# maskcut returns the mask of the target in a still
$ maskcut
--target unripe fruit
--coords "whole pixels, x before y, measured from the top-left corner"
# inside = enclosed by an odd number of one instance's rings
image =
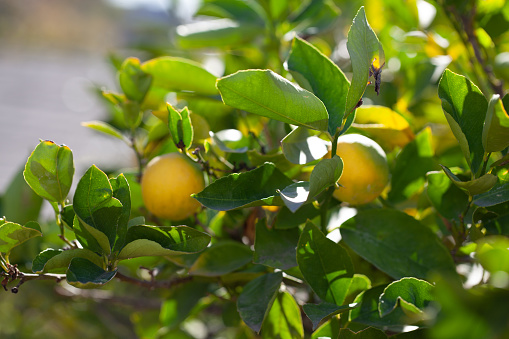
[[[341,135],[338,139],[336,154],[343,160],[343,172],[338,182],[341,186],[334,191],[333,196],[339,200],[354,205],[364,204],[375,200],[383,191],[389,181],[389,170],[385,153],[381,147],[374,141],[362,135],[356,134]]]
[[[179,153],[170,153],[165,155],[156,157],[149,162],[145,170],[141,181],[142,197],[146,207],[153,214],[158,217],[175,221],[182,220],[190,216],[200,208],[200,203],[189,195],[203,191],[205,185],[203,175],[198,165],[194,163],[185,156]]]

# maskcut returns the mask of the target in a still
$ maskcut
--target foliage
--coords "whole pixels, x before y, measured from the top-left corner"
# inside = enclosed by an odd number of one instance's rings
[[[43,139],[28,158],[23,175],[31,189],[54,208],[56,226],[36,223],[40,198],[20,199],[23,182],[8,190],[4,199],[19,199],[18,204],[4,202],[0,227],[0,261],[4,289],[27,291],[38,279],[95,291],[122,291],[124,300],[132,292],[149,287],[159,302],[155,311],[133,311],[130,318],[137,336],[144,338],[189,338],[193,335],[228,338],[366,338],[503,338],[509,335],[507,304],[509,297],[509,155],[509,102],[500,79],[507,80],[507,34],[509,6],[503,2],[406,2],[398,0],[366,1],[365,7],[342,1],[271,1],[205,0],[196,14],[209,19],[177,28],[176,40],[189,57],[158,56],[143,62],[130,56],[118,68],[119,93],[106,91],[101,93],[112,114],[111,120],[86,122],[82,125],[125,142],[136,153],[137,169],[107,174],[93,164],[80,179],[74,178],[73,152],[67,147]],[[151,215],[142,203],[139,181],[149,160],[176,151],[197,164],[206,176],[207,187],[191,196],[204,207],[178,224]],[[382,195],[373,202],[353,207],[332,197],[344,165],[341,157],[323,158],[326,153],[336,154],[338,136],[355,131],[377,141],[387,154],[391,178]],[[201,66],[205,48],[217,51],[225,65],[224,75],[218,78]],[[10,254],[18,245],[40,238],[36,255],[18,260]],[[206,325],[205,333],[197,334],[190,327],[200,321]],[[166,102],[168,92],[173,94],[174,102]],[[355,213],[344,222],[344,214]]]

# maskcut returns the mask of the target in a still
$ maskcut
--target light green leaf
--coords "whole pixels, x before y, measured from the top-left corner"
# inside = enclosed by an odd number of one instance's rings
[[[121,131],[120,131],[111,125],[105,122],[101,121],[90,121],[86,122],[82,122],[81,125],[88,128],[98,131],[107,135],[109,135],[126,142],[129,143],[129,141],[122,135]]]
[[[173,141],[178,148],[184,148],[188,149],[190,147],[193,140],[193,129],[188,109],[186,107],[179,112],[172,107],[171,104],[167,103],[168,117],[168,125]]]
[[[225,104],[252,113],[287,123],[327,132],[328,116],[325,106],[314,94],[295,85],[286,79],[270,70],[243,70],[218,80],[217,87]]]
[[[484,175],[480,177],[473,180],[463,182],[446,167],[442,165],[440,165],[446,174],[453,183],[455,185],[466,193],[471,196],[480,194],[485,193],[492,189],[498,181],[498,177],[490,173]]]
[[[299,306],[291,294],[287,292],[278,294],[263,324],[262,338],[273,339],[273,338],[288,339],[304,339],[304,332],[300,310]]]
[[[123,63],[118,73],[120,86],[128,99],[135,101],[141,104],[151,85],[152,81],[152,76],[144,72],[141,68],[139,59],[132,57],[128,57]]]
[[[34,221],[30,221],[23,226],[19,224],[11,222],[7,222],[4,218],[0,218],[0,253],[8,253],[15,247],[34,237],[42,236],[42,232],[38,223]]]
[[[77,258],[82,258],[87,259],[91,262],[100,267],[104,266],[104,260],[92,251],[85,249],[72,249],[68,250],[52,249],[46,249],[38,254],[34,259],[32,265],[32,271],[35,273],[61,273],[66,271],[72,259]]]
[[[412,320],[416,321],[424,319],[424,310],[434,299],[433,292],[434,286],[426,281],[413,278],[403,278],[388,285],[380,296],[379,303],[379,311],[382,318],[395,310],[395,308],[399,306],[407,316],[411,317]]]
[[[491,100],[490,100],[482,134],[482,141],[485,152],[497,152],[503,150],[509,146],[509,116],[505,107],[509,107],[509,96],[506,94],[502,100],[498,94],[492,96]]]

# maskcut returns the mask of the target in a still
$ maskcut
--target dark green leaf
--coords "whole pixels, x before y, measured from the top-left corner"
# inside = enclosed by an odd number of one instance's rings
[[[369,328],[356,332],[355,332],[349,329],[341,329],[338,338],[345,339],[384,339],[388,338],[386,334],[382,331],[378,329],[371,327],[367,327]]]
[[[442,169],[455,186],[461,189],[467,194],[472,196],[488,192],[491,189],[495,186],[498,180],[497,176],[490,173],[488,173],[480,177],[473,180],[467,181],[462,181],[455,175],[445,166],[441,165]]]
[[[300,310],[299,306],[291,294],[285,292],[278,294],[263,324],[262,338],[273,339],[273,338],[286,339],[304,339],[304,332]]]
[[[330,303],[325,302],[318,304],[307,304],[303,305],[303,309],[306,314],[311,321],[313,325],[313,331],[320,325],[329,319],[333,316],[350,310],[358,306],[359,305],[354,303],[347,305],[340,306]]]
[[[482,194],[476,195],[474,198],[473,203],[478,206],[485,207],[493,206],[505,202],[509,201],[509,183],[505,183],[494,187],[489,191]]]
[[[318,98],[308,91],[301,88],[295,85],[286,79],[270,70],[243,70],[218,80],[217,85],[225,104],[240,109],[256,114],[287,123],[323,131],[327,131],[328,117],[327,111],[324,105]]]
[[[81,125],[85,127],[89,128],[114,137],[123,141],[129,141],[122,135],[121,131],[120,131],[111,125],[105,122],[101,121],[90,121],[86,122],[82,122]]]
[[[27,222],[24,227],[19,224],[11,222],[7,222],[4,218],[0,218],[0,253],[8,253],[15,247],[34,237],[42,236],[42,232],[38,223],[33,221]]]
[[[152,76],[144,72],[141,68],[139,59],[132,57],[128,57],[123,63],[118,73],[120,86],[128,99],[141,103],[145,97],[152,83]]]
[[[498,94],[492,97],[489,104],[482,135],[482,141],[485,152],[497,152],[503,150],[509,146],[509,116],[505,107],[504,106],[505,101],[509,107],[509,96],[505,95],[503,101]]]
[[[418,134],[414,140],[407,144],[397,156],[391,178],[391,189],[388,194],[388,198],[391,202],[396,203],[404,201],[410,198],[421,190],[425,182],[427,172],[438,169],[434,156],[432,141],[431,128],[426,128]]]
[[[256,332],[259,332],[262,326],[263,321],[267,317],[276,297],[282,281],[282,272],[265,274],[251,281],[246,285],[244,287],[242,292],[239,296],[237,302],[237,307],[240,315],[243,320],[250,328]]]
[[[253,260],[253,252],[246,246],[237,242],[230,241],[228,242],[218,243],[204,250],[189,270],[189,273],[194,275],[209,276],[220,276],[235,271]]]
[[[94,165],[91,166],[80,180],[77,186],[73,201],[74,210],[79,219],[85,224],[94,230],[87,229],[94,237],[101,237],[100,233],[104,234],[109,242],[109,248],[112,248],[117,237],[117,230],[119,226],[119,222],[126,222],[125,217],[126,209],[124,209],[122,203],[114,195],[113,188],[106,174]],[[105,246],[104,241],[100,240],[101,247],[108,253],[109,249]],[[125,181],[122,189],[128,191],[127,184]],[[120,193],[124,195],[127,193]]]
[[[296,255],[296,248],[299,238],[299,231],[295,228],[287,230],[268,229],[265,219],[263,219],[258,221],[256,225],[255,250],[253,261],[256,263],[284,270],[297,266]]]
[[[316,136],[311,136],[307,128],[299,127],[288,134],[285,138],[281,140],[281,147],[284,155],[289,161],[295,164],[306,164],[315,160],[321,159],[327,152],[327,145],[325,141]]]
[[[270,163],[265,164],[251,171],[243,173],[235,173],[219,179],[215,181],[199,193],[193,195],[200,203],[206,207],[217,210],[229,210],[244,207],[259,205],[271,205],[279,197],[277,190],[282,189],[293,182]]]
[[[461,189],[454,185],[444,172],[440,171],[427,172],[427,195],[433,206],[438,212],[442,216],[450,220],[455,219],[459,221],[459,217],[467,205],[468,201],[468,197]]]
[[[52,249],[46,249],[38,254],[34,259],[32,265],[32,271],[35,273],[61,273],[66,271],[72,259],[77,258],[82,258],[87,259],[99,267],[103,265],[104,261],[100,256],[89,250],[85,249],[72,249],[68,250]]]
[[[361,7],[355,17],[348,33],[348,38],[347,47],[352,64],[353,76],[346,101],[346,105],[345,114],[350,114],[358,104],[363,95],[368,83],[369,72],[372,64],[377,65],[381,69],[385,61],[384,51],[376,35],[367,21],[364,7]]]
[[[282,207],[276,217],[274,225],[275,229],[288,229],[297,227],[305,223],[309,219],[311,220],[316,217],[320,214],[320,210],[312,204],[305,204],[294,213],[292,212],[285,206]]]
[[[142,64],[141,69],[147,73],[153,75],[153,86],[165,89],[169,91],[191,91],[203,95],[217,95],[217,90],[215,86],[216,77],[204,69],[196,62],[185,59],[174,57],[159,57],[148,61]]]
[[[451,255],[436,235],[428,228],[410,216],[400,211],[387,209],[375,209],[362,211],[341,225],[341,234],[346,244],[362,257],[395,279],[400,279],[404,277],[414,277],[426,279],[432,271],[448,272],[455,274],[456,270]]]
[[[26,181],[31,188],[41,197],[50,201],[61,203],[65,200],[71,187],[74,172],[73,155],[71,150],[66,146],[60,146],[51,141],[46,140],[39,143],[34,150],[28,159],[23,173]]]
[[[346,251],[338,244],[329,239],[314,225],[308,221],[300,237],[297,249],[297,261],[300,269],[305,279],[317,295],[324,301],[341,306],[347,294],[354,272],[353,265],[349,256]]]
[[[160,317],[160,321],[162,325],[171,329],[179,326],[189,315],[200,299],[206,295],[209,283],[192,281],[190,282],[176,287],[171,290],[171,294],[163,303],[161,307]]]
[[[125,245],[120,252],[118,258],[120,260],[145,256],[166,256],[178,254],[192,253],[199,252],[206,248],[210,241],[210,236],[207,234],[186,226],[158,226],[139,225],[137,226],[131,226],[127,231]]]
[[[468,162],[473,172],[477,172],[483,160],[484,152],[483,146],[480,140],[482,140],[483,126],[488,106],[487,100],[475,84],[463,76],[454,73],[446,69],[441,78],[439,84],[438,94],[442,102],[442,107],[453,133],[459,142],[464,155]]]
[[[92,227],[87,225],[80,221],[77,215],[74,215],[73,224],[73,230],[77,240],[78,240],[82,247],[96,253],[101,254],[106,253],[110,253],[109,248],[109,242],[106,236],[101,232],[96,230]]]
[[[379,300],[379,307],[380,315],[382,318],[395,310],[398,306],[402,308],[403,312],[407,315],[415,319],[423,315],[423,310],[434,300],[433,293],[434,286],[426,281],[413,278],[403,278],[403,279],[393,282],[386,287]]]
[[[111,271],[106,271],[89,260],[84,258],[76,257],[71,260],[66,276],[67,282],[75,287],[82,288],[97,288],[109,282],[116,274],[117,270]]]
[[[302,39],[295,37],[293,41],[292,48],[287,63],[288,70],[301,74],[307,81],[311,87],[314,93],[324,104],[329,114],[328,131],[332,137],[341,125],[345,110],[346,100],[350,84],[348,80],[339,67],[312,45]],[[346,125],[344,131],[349,127]],[[303,88],[304,84],[299,83]],[[296,77],[297,82],[300,77]]]

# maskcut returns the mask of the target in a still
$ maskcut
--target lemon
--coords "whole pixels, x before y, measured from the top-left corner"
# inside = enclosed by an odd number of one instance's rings
[[[381,147],[374,141],[362,135],[356,134],[341,135],[338,139],[336,154],[343,160],[343,172],[338,182],[341,186],[334,191],[333,196],[339,200],[354,205],[364,204],[375,200],[383,191],[389,181],[389,170],[385,153]]]
[[[190,216],[200,208],[200,203],[189,195],[203,191],[205,185],[203,175],[198,165],[194,163],[185,156],[179,153],[170,153],[165,155],[156,157],[149,162],[142,177],[141,183],[142,197],[146,207],[154,215],[161,218],[177,221],[182,220]]]

